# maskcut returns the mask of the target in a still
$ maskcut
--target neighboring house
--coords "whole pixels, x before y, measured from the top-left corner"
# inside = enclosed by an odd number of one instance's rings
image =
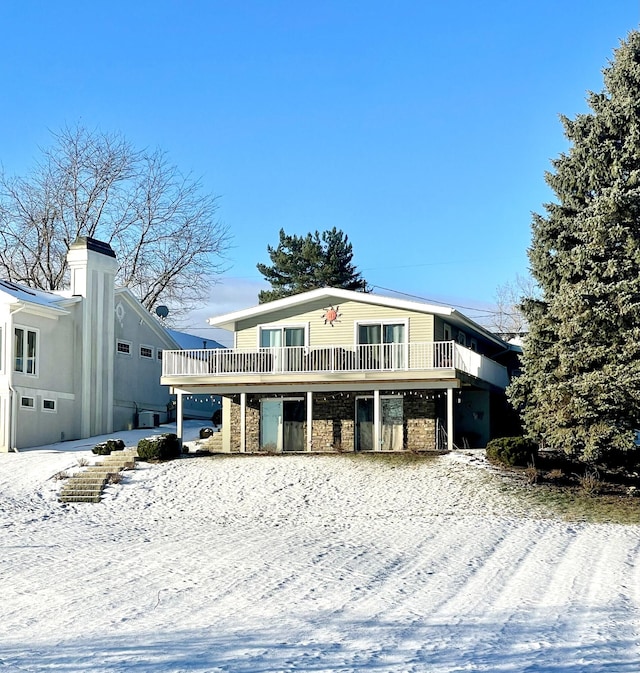
[[[234,332],[234,348],[211,351],[197,349],[164,353],[162,381],[177,394],[178,431],[181,435],[181,409],[183,396],[195,394],[223,395],[223,447],[227,452],[288,451],[354,451],[451,450],[455,446],[483,447],[491,437],[499,434],[509,372],[502,363],[514,360],[511,346],[452,308],[326,287],[210,319],[208,324]]]
[[[162,350],[175,350],[180,346],[156,319],[150,315],[127,289],[114,289],[114,281],[117,265],[114,252],[109,245],[90,238],[79,238],[68,252],[71,286],[67,291],[46,293],[0,279],[0,452],[66,440],[89,437],[165,421],[171,400],[168,389],[160,384]]]

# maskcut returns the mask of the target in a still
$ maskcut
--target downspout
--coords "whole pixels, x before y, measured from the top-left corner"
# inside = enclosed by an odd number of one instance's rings
[[[10,357],[4,357],[7,364],[7,377],[9,393],[9,409],[10,417],[8,425],[9,433],[7,447],[11,451],[18,453],[17,442],[17,415],[18,409],[17,405],[18,399],[17,391],[13,388],[13,364]],[[14,328],[13,320],[13,316],[25,308],[24,304],[20,304],[15,310],[9,309],[11,320],[11,327]],[[9,345],[11,338],[8,333],[4,340],[7,347],[5,350],[5,355],[9,356],[10,350]]]

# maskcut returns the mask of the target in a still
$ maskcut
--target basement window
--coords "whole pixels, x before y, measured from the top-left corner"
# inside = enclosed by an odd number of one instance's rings
[[[25,408],[34,409],[35,407],[35,399],[32,397],[22,396],[21,399],[21,407]]]
[[[42,405],[43,411],[54,412],[56,411],[56,404],[55,400],[51,399],[43,399]]]

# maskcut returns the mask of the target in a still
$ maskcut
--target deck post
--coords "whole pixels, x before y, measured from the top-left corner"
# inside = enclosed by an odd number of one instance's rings
[[[246,452],[246,393],[242,392],[244,393],[240,393],[240,452]]]
[[[313,424],[313,393],[310,391],[308,391],[306,397],[307,406],[306,410],[307,424],[306,447],[307,451],[311,452],[313,448],[312,440]]]
[[[176,391],[176,434],[181,448],[183,445],[183,438],[184,434],[183,429],[183,393],[180,391]]]
[[[373,451],[381,451],[381,420],[380,397],[380,391],[376,388],[374,391],[374,433],[373,440],[374,442]]]
[[[453,398],[453,388],[446,388],[447,402],[447,451],[453,451],[454,445],[453,439],[454,431],[454,422],[453,415],[454,411]]]

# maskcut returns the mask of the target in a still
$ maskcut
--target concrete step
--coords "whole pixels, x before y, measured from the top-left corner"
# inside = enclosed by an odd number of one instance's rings
[[[99,503],[101,499],[100,495],[61,495],[59,498],[60,501],[66,503],[76,502]]]
[[[105,486],[108,482],[110,475],[114,475],[126,469],[134,469],[138,450],[129,448],[122,451],[115,452],[107,456],[99,457],[99,462],[93,465],[85,466],[82,471],[69,478],[62,486],[59,492],[58,499],[62,502],[84,502],[97,503],[101,501],[101,496]]]

